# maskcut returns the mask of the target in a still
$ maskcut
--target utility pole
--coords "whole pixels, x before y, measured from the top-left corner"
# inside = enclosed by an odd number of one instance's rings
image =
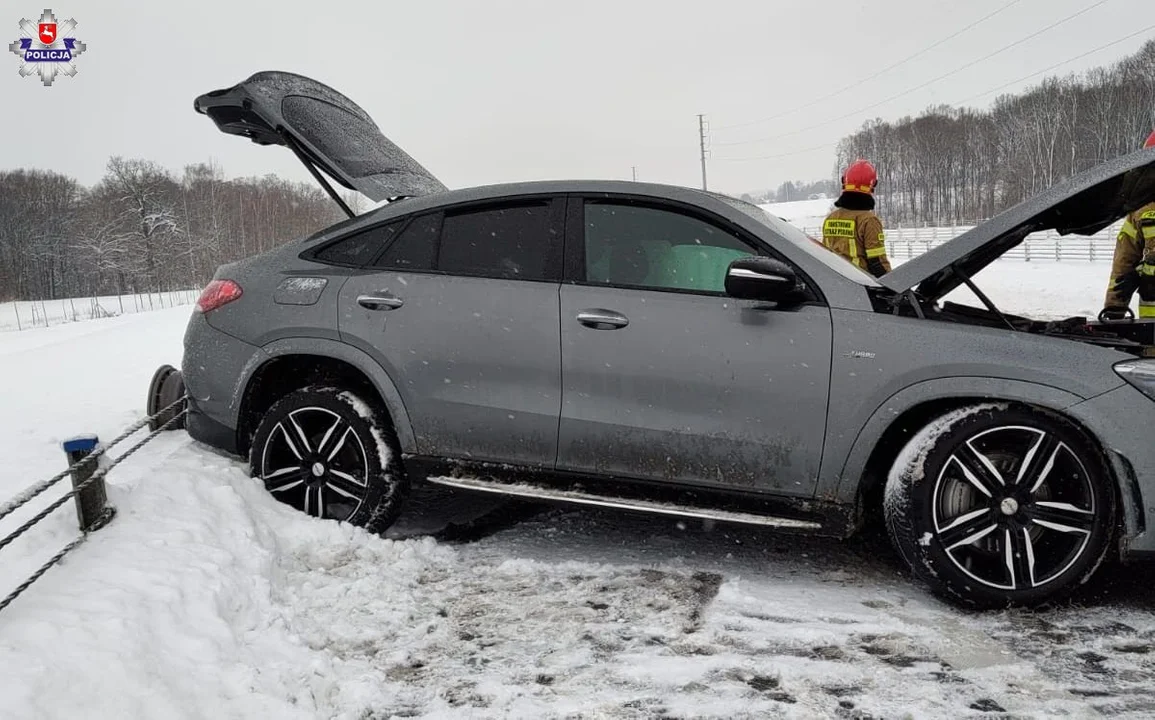
[[[700,141],[700,155],[702,175],[702,189],[707,190],[706,152],[705,139],[706,128],[703,114],[698,114],[699,121]]]
[[[636,183],[637,179],[636,166],[632,166],[632,178]]]

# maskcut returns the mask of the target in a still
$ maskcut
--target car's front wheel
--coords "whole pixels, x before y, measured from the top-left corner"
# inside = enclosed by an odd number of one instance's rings
[[[409,484],[401,461],[399,444],[387,414],[373,403],[349,391],[330,387],[310,387],[291,392],[273,405],[264,415],[256,430],[250,452],[251,475],[260,479],[273,497],[311,516],[348,522],[380,533],[395,521],[408,494]]]
[[[949,600],[973,607],[1035,606],[1059,599],[1088,579],[1104,559],[1112,538],[1116,512],[1115,494],[1103,457],[1084,433],[1060,417],[1039,410],[999,404],[981,404],[958,409],[928,424],[909,441],[890,470],[884,496],[884,515],[892,541],[915,575]]]

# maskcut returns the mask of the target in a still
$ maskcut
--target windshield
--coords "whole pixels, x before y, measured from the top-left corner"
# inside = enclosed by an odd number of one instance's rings
[[[848,279],[864,285],[881,286],[873,276],[834,253],[813,242],[803,231],[790,223],[766,211],[757,205],[717,193],[708,193],[722,200],[772,230],[775,235],[792,244],[819,262],[841,274]]]

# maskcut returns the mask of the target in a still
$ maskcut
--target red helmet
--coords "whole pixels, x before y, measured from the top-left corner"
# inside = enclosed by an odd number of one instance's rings
[[[1150,136],[1147,139],[1145,143],[1144,148],[1148,148],[1155,147],[1155,131],[1154,130]]]
[[[858,192],[870,194],[874,191],[877,181],[877,174],[872,164],[864,159],[859,159],[850,165],[842,176],[843,191]]]

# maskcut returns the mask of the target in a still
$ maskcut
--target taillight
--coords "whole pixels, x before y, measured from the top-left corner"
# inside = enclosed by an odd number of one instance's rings
[[[209,312],[218,308],[241,297],[242,289],[234,280],[213,280],[203,290],[195,306],[202,312]]]

